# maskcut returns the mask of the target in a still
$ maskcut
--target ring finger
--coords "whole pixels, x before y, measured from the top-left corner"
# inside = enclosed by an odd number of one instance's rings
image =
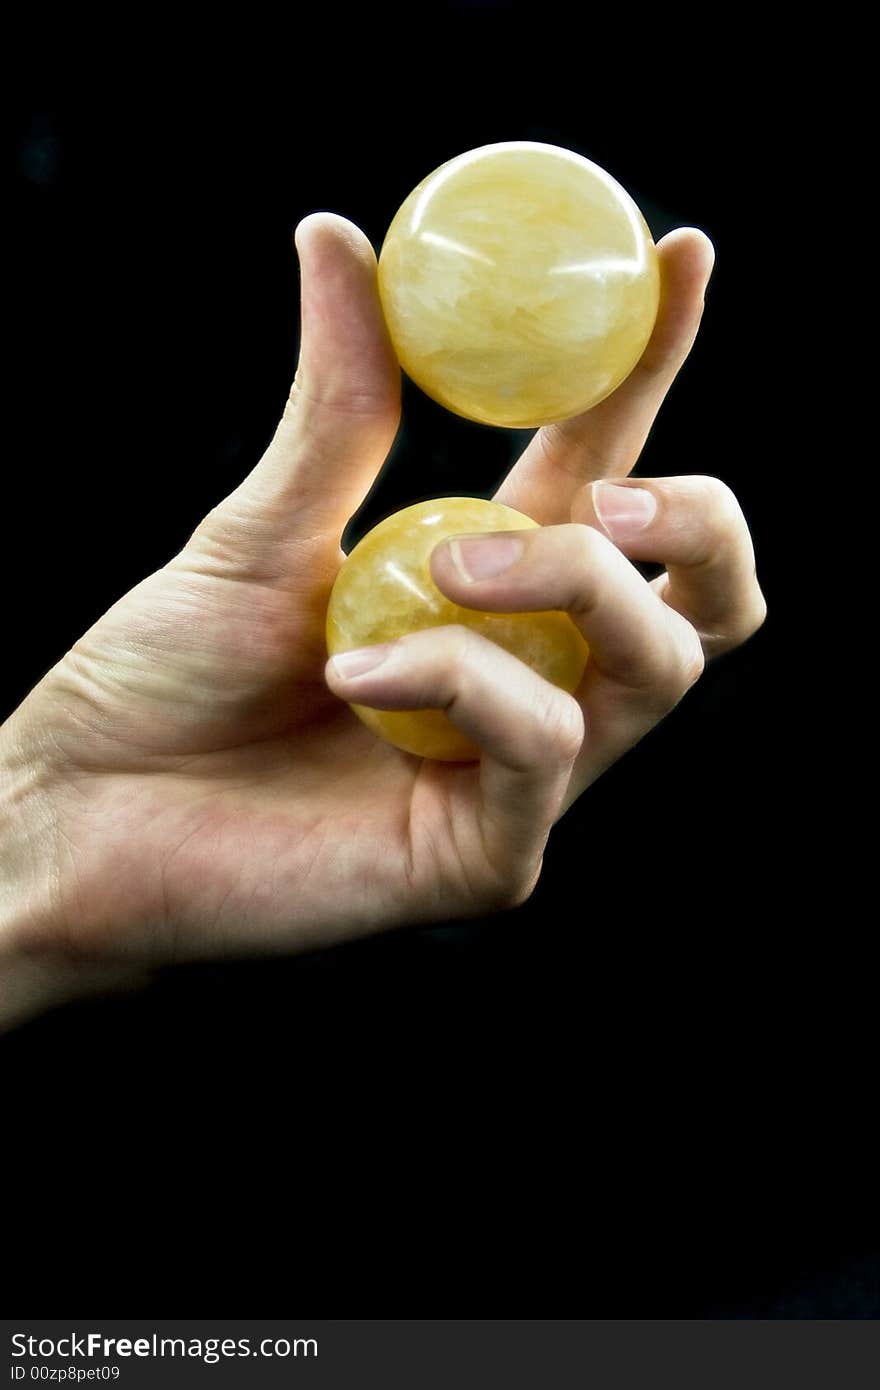
[[[717,478],[704,476],[598,481],[585,488],[572,509],[577,520],[600,530],[631,560],[661,562],[667,570],[650,585],[667,606],[684,616],[698,632],[706,657],[715,656],[742,643],[762,625],[768,609],[756,577],[754,551],[748,525],[734,493]]]

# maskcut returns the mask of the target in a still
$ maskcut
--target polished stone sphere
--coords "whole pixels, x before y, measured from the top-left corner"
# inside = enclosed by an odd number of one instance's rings
[[[488,145],[457,156],[433,172],[409,194],[391,223],[379,257],[379,288],[385,319],[402,368],[430,397],[459,415],[491,425],[531,427],[567,419],[592,407],[613,391],[633,369],[648,342],[657,314],[660,284],[657,253],[647,223],[628,193],[600,166],[567,149],[527,140]]]
[[[480,499],[458,497],[421,502],[391,515],[365,536],[343,562],[331,592],[325,625],[329,655],[392,640],[417,630],[450,624],[464,624],[511,652],[550,681],[572,693],[580,683],[588,653],[587,643],[566,613],[492,613],[461,607],[444,596],[434,583],[429,570],[430,554],[439,542],[453,535],[534,528],[534,520],[504,505]],[[352,704],[352,709],[375,733],[405,751],[425,757],[451,761],[473,760],[480,750],[438,710],[383,711]]]

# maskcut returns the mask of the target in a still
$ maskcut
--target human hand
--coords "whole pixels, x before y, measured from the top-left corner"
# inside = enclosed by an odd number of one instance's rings
[[[681,229],[660,242],[664,289],[657,326],[641,363],[620,389],[586,416],[538,432],[497,495],[544,525],[513,537],[524,550],[506,575],[468,582],[455,564],[504,543],[497,535],[438,546],[431,565],[438,584],[458,603],[497,610],[566,608],[592,650],[581,688],[571,697],[477,635],[453,627],[401,639],[375,669],[353,678],[326,660],[323,631],[326,602],[341,559],[339,536],[371,485],[393,440],[399,417],[399,371],[379,312],[373,251],[357,228],[330,214],[317,214],[297,229],[302,271],[302,355],[289,403],[267,452],[247,479],[208,515],[179,555],[117,602],[44,678],[0,731],[0,934],[12,983],[20,969],[83,971],[106,961],[165,961],[235,951],[286,950],[324,944],[396,924],[480,913],[521,902],[535,886],[552,823],[595,778],[674,706],[701,671],[704,657],[734,646],[758,627],[765,613],[746,524],[732,494],[714,478],[665,478],[609,486],[598,479],[625,479],[696,333],[712,252],[702,233]],[[484,750],[479,764],[426,763],[375,740],[343,700],[386,708],[439,707]],[[611,523],[612,505],[639,498],[643,525]],[[653,560],[668,568],[649,584],[629,561]]]

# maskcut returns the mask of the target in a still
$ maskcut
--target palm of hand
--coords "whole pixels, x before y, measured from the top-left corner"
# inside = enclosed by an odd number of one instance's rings
[[[323,613],[341,556],[336,536],[328,535],[304,546],[282,584],[223,573],[216,557],[189,549],[126,596],[71,651],[39,691],[68,770],[65,797],[89,813],[69,817],[93,848],[71,845],[74,857],[92,865],[81,889],[82,916],[72,924],[79,940],[103,949],[191,953],[238,945],[331,939],[395,920],[443,916],[480,909],[511,894],[476,823],[477,766],[428,763],[380,743],[326,687]]]

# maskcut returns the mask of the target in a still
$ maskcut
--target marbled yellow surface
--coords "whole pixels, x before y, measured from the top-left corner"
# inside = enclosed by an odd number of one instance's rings
[[[566,613],[557,612],[518,614],[487,613],[458,606],[443,595],[431,579],[429,565],[431,552],[442,539],[461,534],[533,528],[537,524],[529,517],[501,504],[473,498],[443,498],[410,506],[386,519],[364,537],[343,563],[330,596],[326,628],[329,655],[395,639],[416,630],[449,624],[464,624],[508,650],[552,682],[571,692],[580,683],[588,653],[587,644]],[[441,760],[468,760],[480,756],[477,747],[454,727],[442,711],[382,711],[353,704],[352,710],[377,734],[406,751]]]
[[[407,198],[392,221],[379,258],[379,288],[385,316],[402,368],[429,396],[456,413],[484,423],[514,427],[529,427],[569,418],[600,402],[629,374],[645,348],[655,320],[660,295],[657,253],[644,217],[626,191],[597,164],[557,146],[521,141],[484,146],[456,157],[432,173]]]

